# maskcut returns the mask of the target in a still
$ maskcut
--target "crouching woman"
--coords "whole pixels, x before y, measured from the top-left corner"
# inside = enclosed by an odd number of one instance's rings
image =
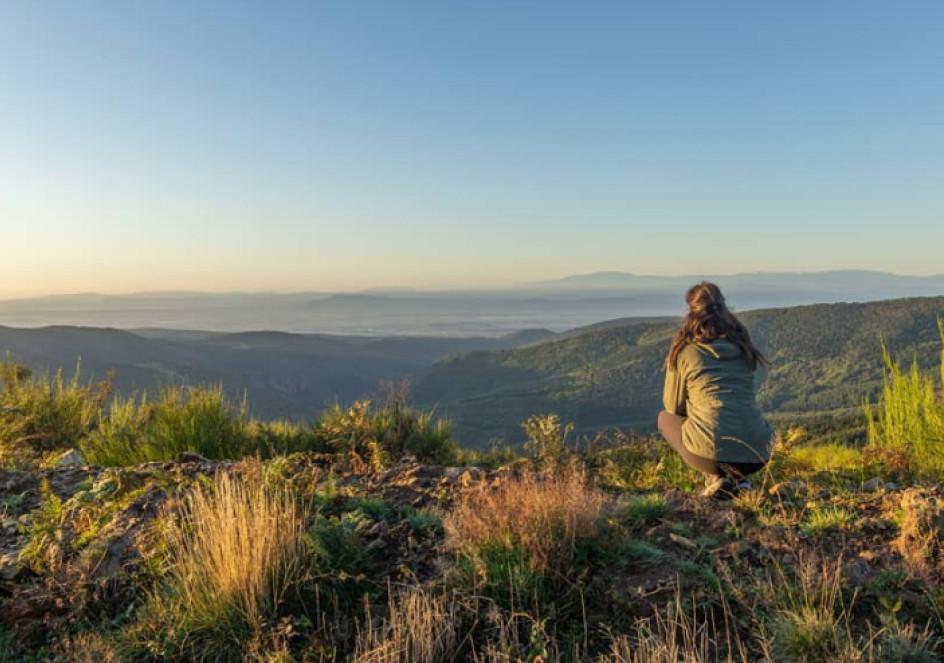
[[[762,469],[769,459],[775,435],[756,405],[755,372],[759,365],[768,365],[767,360],[754,345],[746,328],[727,307],[721,291],[714,283],[702,282],[686,292],[688,312],[665,360],[666,375],[663,401],[665,410],[659,414],[658,427],[666,440],[688,465],[706,476],[703,496],[721,499],[729,498],[751,487],[749,476]]]

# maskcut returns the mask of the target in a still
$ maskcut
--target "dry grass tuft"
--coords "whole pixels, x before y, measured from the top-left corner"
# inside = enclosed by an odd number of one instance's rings
[[[922,489],[909,489],[903,493],[901,502],[902,516],[901,529],[895,544],[910,572],[920,579],[931,582],[937,582],[944,574],[944,500],[938,497],[926,495]]]
[[[72,637],[67,636],[54,648],[55,660],[67,661],[71,663],[121,663],[124,659],[115,645],[107,640],[100,634],[93,632],[87,632]]]
[[[688,610],[684,608],[680,591],[677,586],[674,599],[667,604],[663,612],[657,611],[652,618],[636,620],[633,634],[615,637],[608,653],[599,659],[599,663],[703,663],[707,661],[748,661],[747,652],[749,648],[731,625],[733,621],[727,605],[723,605],[724,615],[720,624],[716,622],[709,612],[701,612],[696,609]]]
[[[585,475],[576,471],[548,476],[526,475],[520,478],[506,481],[496,488],[465,494],[444,519],[447,540],[453,549],[474,558],[481,550],[520,551],[531,571],[553,575],[566,574],[573,562],[578,543],[593,537],[596,524],[607,500],[604,494],[588,485]]]
[[[288,489],[266,485],[258,473],[251,479],[240,479],[221,472],[211,488],[197,486],[182,502],[168,540],[169,565],[165,591],[154,596],[151,605],[151,624],[158,629],[166,653],[196,660],[228,660],[227,656],[244,651],[246,644],[283,615],[285,604],[292,602],[313,573],[313,560],[305,528],[309,513]]]
[[[457,604],[445,596],[434,596],[428,590],[406,590],[390,601],[388,617],[378,626],[371,626],[358,637],[353,663],[430,663],[453,660],[457,655],[460,643],[457,622]]]

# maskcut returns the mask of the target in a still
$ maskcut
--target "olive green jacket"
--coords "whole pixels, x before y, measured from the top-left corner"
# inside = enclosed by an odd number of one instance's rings
[[[663,401],[666,411],[687,418],[682,425],[682,442],[689,451],[701,457],[726,462],[765,462],[769,459],[774,433],[756,405],[755,375],[738,347],[727,339],[718,339],[710,342],[690,344],[684,347],[677,357],[676,366],[667,369]]]

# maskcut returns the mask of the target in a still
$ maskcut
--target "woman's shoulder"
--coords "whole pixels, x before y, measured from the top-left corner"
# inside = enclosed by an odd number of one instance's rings
[[[720,338],[702,342],[695,342],[687,344],[679,353],[678,358],[681,365],[702,365],[708,362],[713,362],[742,358],[742,352],[737,346],[726,339]]]
[[[697,343],[690,343],[684,345],[677,355],[677,364],[680,370],[681,369],[686,366],[702,363],[703,359]]]

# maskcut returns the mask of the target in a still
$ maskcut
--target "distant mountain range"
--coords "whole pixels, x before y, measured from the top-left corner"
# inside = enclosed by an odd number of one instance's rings
[[[909,276],[869,270],[837,270],[818,272],[761,272],[720,275],[648,276],[621,272],[602,272],[570,276],[560,279],[535,283],[532,287],[537,290],[554,292],[569,291],[608,291],[671,290],[683,289],[702,280],[709,280],[732,292],[749,291],[831,293],[845,296],[856,295],[871,299],[887,298],[905,293],[916,296],[944,294],[944,274],[929,276]]]
[[[739,310],[849,301],[856,302],[906,297],[944,295],[944,275],[919,277],[868,271],[835,271],[812,273],[765,272],[729,275],[643,276],[620,272],[579,275],[502,290],[486,291],[425,292],[402,289],[376,289],[358,293],[150,293],[123,295],[77,294],[0,301],[0,324],[17,327],[68,325],[129,328],[195,329],[228,332],[271,330],[291,332],[370,335],[415,335],[445,337],[483,336],[499,337],[519,329],[544,328],[559,332],[616,318],[679,315],[684,311],[683,295],[688,286],[706,278],[720,283],[733,307]]]
[[[662,363],[679,321],[629,319],[591,326],[514,349],[471,353],[441,360],[417,375],[413,382],[416,401],[454,419],[460,439],[469,446],[482,446],[497,437],[513,443],[523,440],[520,424],[532,414],[552,412],[575,424],[579,433],[591,434],[604,427],[628,427],[651,431],[661,404],[663,379]],[[908,363],[915,356],[924,369],[937,368],[941,359],[941,344],[936,321],[944,316],[944,297],[893,300],[860,304],[827,304],[745,312],[741,317],[774,365],[759,375],[759,404],[778,424],[821,422],[821,415],[850,412],[858,418],[865,398],[874,398],[882,385],[882,337],[893,354]]]

